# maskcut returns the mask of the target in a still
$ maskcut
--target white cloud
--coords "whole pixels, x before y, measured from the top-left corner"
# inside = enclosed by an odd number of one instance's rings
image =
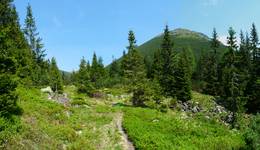
[[[52,19],[53,24],[57,27],[61,27],[62,25],[62,23],[55,15]]]
[[[227,36],[226,35],[222,35],[218,37],[218,40],[223,44],[227,46]],[[240,43],[240,39],[239,38],[235,39],[237,40],[237,45],[241,44]]]
[[[227,45],[227,36],[225,35],[221,35],[223,36],[219,36],[218,39],[222,44]]]

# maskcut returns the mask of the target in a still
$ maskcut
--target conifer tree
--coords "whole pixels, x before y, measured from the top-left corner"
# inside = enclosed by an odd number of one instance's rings
[[[101,83],[102,81],[100,80],[104,79],[106,74],[105,69],[103,64],[102,59],[100,56],[98,59],[95,53],[93,55],[92,64],[90,70],[90,75],[91,81],[97,89],[98,88],[100,87],[102,83]]]
[[[185,49],[183,49],[180,53],[177,59],[177,64],[175,68],[175,72],[174,75],[175,79],[176,95],[177,99],[183,101],[187,101],[191,99],[191,81],[192,71],[191,67],[192,65],[190,61],[191,54],[190,54],[189,50]]]
[[[122,64],[121,64],[124,77],[131,81],[131,83],[136,84],[136,82],[140,82],[140,79],[144,79],[145,77],[145,69],[144,60],[141,54],[137,51],[136,46],[136,42],[135,38],[134,33],[133,31],[129,31],[129,33],[128,40],[129,40],[128,53],[123,57]]]
[[[113,63],[112,61],[111,66],[109,69],[109,73],[110,77],[114,78],[115,77],[119,77],[121,72],[119,63],[117,59],[113,59]]]
[[[152,68],[151,73],[151,77],[157,80],[159,79],[160,74],[162,70],[162,64],[161,64],[162,62],[161,53],[160,49],[159,49],[155,51],[153,58]]]
[[[260,112],[260,100],[259,102],[260,96],[260,57],[259,43],[259,39],[257,31],[255,25],[253,24],[251,29],[250,42],[251,54],[252,58],[251,63],[250,77],[248,85],[246,89],[246,93],[248,94],[249,98],[249,100],[247,106],[250,112]]]
[[[252,55],[253,60],[254,62],[257,58],[259,49],[258,50],[259,40],[257,30],[254,23],[252,24],[251,33],[250,39],[251,41]]]
[[[62,80],[61,73],[58,68],[55,58],[54,57],[51,59],[50,70],[50,76],[51,82],[50,80],[52,90],[56,92],[61,93],[63,92],[63,85]]]
[[[34,58],[37,64],[40,65],[44,60],[45,55],[46,57],[45,50],[43,50],[43,44],[41,42],[42,40],[39,36],[38,38],[39,34],[37,31],[37,29],[31,6],[32,5],[28,4],[27,9],[27,13],[25,21],[25,24],[24,33],[30,47],[33,53]]]
[[[237,54],[237,59],[236,66],[239,72],[239,88],[242,93],[240,94],[244,97],[248,97],[247,96],[245,92],[246,92],[246,88],[250,78],[250,74],[251,62],[250,54],[249,39],[247,34],[245,38],[243,31],[241,31],[240,36],[240,45]]]
[[[235,31],[230,27],[229,29],[228,44],[229,51],[223,56],[222,67],[223,67],[222,72],[222,87],[223,85],[222,97],[226,99],[228,104],[228,106],[233,113],[232,126],[235,127],[236,122],[238,113],[240,112],[243,107],[242,106],[243,104],[241,100],[241,92],[239,88],[239,73],[236,67],[237,56],[236,55],[237,47],[238,47],[236,43]]]
[[[152,79],[152,62],[150,57],[149,56],[145,56],[147,57],[144,57],[144,61],[146,72],[146,77],[150,79],[151,77]]]
[[[203,76],[204,76],[205,86],[203,90],[204,93],[207,94],[215,96],[219,93],[219,85],[218,68],[218,64],[217,59],[218,61],[217,55],[218,57],[217,50],[218,49],[220,44],[217,38],[218,38],[217,33],[215,27],[213,30],[213,37],[211,41],[211,45],[212,51],[211,51],[207,54],[206,61],[206,66],[205,64],[206,69],[204,69]]]
[[[17,105],[17,101],[18,97],[16,93],[16,89],[19,79],[24,79],[29,77],[31,69],[30,63],[31,59],[29,48],[27,47],[27,43],[20,28],[18,17],[16,10],[13,4],[12,5],[13,0],[4,0],[0,2],[0,17],[1,15],[0,22],[0,116],[9,117],[17,114],[21,112],[19,107]]]
[[[176,96],[176,91],[174,87],[175,83],[174,74],[174,66],[175,54],[173,50],[173,43],[171,39],[170,32],[167,25],[164,31],[164,34],[160,52],[160,64],[161,66],[157,68],[162,69],[157,71],[159,82],[165,94],[172,97]]]
[[[78,90],[79,93],[88,93],[86,94],[91,95],[94,88],[93,87],[91,82],[90,81],[90,73],[87,67],[87,63],[85,59],[84,60],[84,56],[81,60],[79,68],[79,72],[78,70],[76,78]]]
[[[211,43],[211,47],[213,50],[216,57],[217,53],[217,49],[219,48],[220,44],[220,42],[218,40],[218,36],[216,30],[216,28],[213,28],[212,38]]]
[[[12,115],[17,114],[20,112],[20,108],[17,105],[17,101],[18,97],[15,91],[17,86],[17,81],[14,80],[14,78],[16,71],[16,63],[14,58],[8,57],[4,56],[6,55],[0,54],[0,117],[9,117]]]
[[[96,82],[97,81],[99,77],[98,68],[99,67],[97,58],[96,53],[94,53],[92,58],[91,73],[91,82]]]
[[[32,65],[31,67],[32,57],[26,40],[24,37],[22,32],[20,28],[18,17],[16,10],[12,3],[12,0],[5,0],[0,2],[0,12],[1,16],[0,23],[0,53],[5,55],[7,57],[11,57],[15,58],[18,67],[17,68],[17,74],[23,81],[28,79],[32,71],[31,72]],[[29,84],[30,81],[25,82]]]
[[[47,85],[49,82],[47,61],[46,63],[45,59],[45,55],[46,57],[45,51],[43,48],[42,40],[39,36],[39,34],[37,31],[37,29],[31,6],[32,5],[28,4],[27,9],[27,13],[25,21],[24,29],[23,29],[25,37],[26,38],[31,51],[31,54],[33,58],[33,72],[31,76],[32,79],[34,83],[34,85]]]

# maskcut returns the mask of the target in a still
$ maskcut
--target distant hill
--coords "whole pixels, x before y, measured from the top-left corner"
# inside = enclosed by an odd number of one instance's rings
[[[210,46],[210,38],[206,35],[202,33],[197,32],[186,29],[183,29],[179,28],[172,31],[170,31],[171,36],[174,43],[174,49],[178,51],[179,51],[184,48],[190,48],[193,50],[195,57],[196,61],[198,61],[198,60],[201,55],[202,51],[208,51],[211,49]],[[152,59],[155,51],[160,48],[162,42],[163,36],[163,34],[159,34],[159,35],[146,42],[138,47],[138,49],[144,56]],[[220,55],[224,53],[226,50],[226,48],[222,43],[218,51]]]
[[[60,70],[61,74],[64,74],[65,76],[69,76],[73,73],[66,71]]]

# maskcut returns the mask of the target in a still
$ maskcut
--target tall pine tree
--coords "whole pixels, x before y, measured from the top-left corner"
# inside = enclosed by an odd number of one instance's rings
[[[174,86],[175,85],[174,72],[174,60],[176,59],[175,56],[176,56],[173,50],[173,43],[171,39],[170,32],[168,27],[167,24],[164,31],[163,42],[162,40],[161,50],[157,52],[159,56],[160,62],[160,66],[156,67],[160,70],[155,71],[157,72],[158,79],[160,84],[163,89],[164,93],[168,96],[172,96],[172,97],[176,96],[176,90]]]
[[[223,86],[222,94],[221,96],[226,100],[229,108],[233,113],[232,122],[231,122],[233,127],[235,127],[236,122],[237,118],[237,114],[241,111],[243,103],[242,104],[241,97],[241,92],[239,88],[239,73],[236,67],[236,63],[237,59],[236,52],[238,47],[236,43],[237,43],[236,36],[235,37],[236,32],[230,27],[228,33],[229,31],[229,35],[227,39],[228,41],[228,45],[229,51],[223,56],[222,65],[222,88]]]
[[[94,52],[92,60],[92,64],[90,68],[90,75],[91,81],[96,88],[100,88],[102,85],[103,80],[102,82],[103,78],[104,79],[106,75],[106,71],[103,64],[102,59],[101,57],[97,58],[96,54]]]
[[[32,51],[34,58],[36,62],[36,63],[40,65],[44,60],[45,55],[46,57],[45,50],[43,48],[42,40],[39,36],[39,32],[38,34],[36,25],[35,21],[35,17],[34,19],[32,9],[30,4],[28,4],[27,9],[27,13],[25,21],[24,33],[30,47]]]
[[[78,88],[78,92],[81,93],[85,93],[89,95],[91,95],[94,88],[93,87],[92,83],[90,81],[90,73],[87,67],[87,63],[85,59],[83,58],[82,58],[79,66],[79,70],[76,75],[76,84]]]
[[[25,21],[24,29],[23,29],[25,37],[31,50],[31,54],[33,58],[33,72],[31,76],[35,86],[36,84],[37,86],[41,85],[45,85],[49,84],[48,68],[48,64],[45,60],[45,55],[46,57],[45,51],[43,48],[42,40],[39,36],[39,34],[37,31],[37,29],[31,6],[32,5],[28,4],[27,9],[27,13]]]
[[[0,22],[0,53],[5,55],[5,57],[13,57],[16,61],[17,65],[17,69],[16,74],[21,78],[23,83],[30,83],[29,78],[32,72],[32,68],[31,64],[32,62],[32,58],[30,50],[27,43],[26,39],[25,39],[20,27],[17,13],[15,8],[13,4],[12,5],[12,0],[5,0],[0,2],[0,13],[1,17]]]
[[[63,86],[61,73],[58,68],[55,58],[53,58],[51,59],[50,70],[50,76],[51,82],[50,80],[52,90],[58,93],[62,93],[63,91]]]
[[[247,105],[250,112],[260,112],[260,72],[260,60],[259,39],[258,35],[257,30],[254,24],[253,24],[251,29],[250,42],[251,54],[252,58],[251,62],[250,79],[246,91],[249,97],[249,100]]]
[[[177,59],[177,63],[175,69],[174,75],[175,79],[175,85],[176,95],[177,99],[183,101],[187,101],[191,99],[191,84],[192,68],[192,64],[190,60],[191,55],[189,51],[190,50],[184,49],[178,55]]]
[[[140,79],[144,79],[145,77],[145,69],[144,60],[142,56],[136,48],[136,43],[135,36],[133,31],[129,31],[128,42],[129,40],[128,52],[123,58],[121,66],[122,66],[122,69],[124,77],[130,81],[135,85],[138,82],[140,82]]]
[[[220,43],[217,38],[218,38],[217,33],[215,27],[213,30],[213,36],[211,42],[211,49],[212,49],[207,55],[205,64],[206,63],[205,67],[207,67],[204,70],[203,75],[205,83],[205,86],[203,90],[204,93],[215,96],[219,93],[218,68],[218,61],[217,55],[218,57],[217,50],[219,47]]]
[[[113,78],[118,77],[119,77],[121,72],[120,65],[117,59],[113,59],[113,63],[112,61],[110,68],[109,69],[109,76]]]

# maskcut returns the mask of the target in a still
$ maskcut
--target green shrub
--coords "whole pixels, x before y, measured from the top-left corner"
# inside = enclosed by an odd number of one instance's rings
[[[16,92],[16,88],[18,83],[16,79],[17,77],[15,74],[17,70],[16,65],[16,60],[10,57],[8,57],[1,55],[0,58],[0,117],[11,117],[12,115],[16,115],[21,113],[21,109],[17,106],[17,101],[18,97]]]
[[[135,86],[133,88],[133,93],[132,102],[134,106],[146,106],[154,108],[156,104],[160,104],[161,102],[162,97],[160,91],[159,86],[155,83],[150,81],[146,81],[142,83],[139,83]]]
[[[260,114],[257,114],[257,115],[253,117],[249,125],[249,127],[246,132],[244,136],[245,136],[245,140],[247,145],[247,149],[260,149]]]
[[[13,115],[13,117],[8,119],[4,118],[0,118],[0,145],[4,144],[5,143],[21,129],[20,119],[18,117],[14,117]]]
[[[93,92],[94,92],[94,88],[92,84],[89,82],[88,82],[84,84],[77,84],[78,90],[77,88],[78,93],[84,93],[88,95],[88,96],[92,96]]]
[[[231,130],[227,127],[217,123],[205,122],[204,121],[191,118],[187,119],[182,119],[179,113],[175,112],[162,113],[153,109],[144,108],[124,107],[124,113],[123,126],[127,133],[130,139],[134,144],[137,149],[142,149],[147,150],[151,149],[155,150],[164,149],[224,149],[238,149],[244,146],[244,142],[242,137],[238,131]]]

